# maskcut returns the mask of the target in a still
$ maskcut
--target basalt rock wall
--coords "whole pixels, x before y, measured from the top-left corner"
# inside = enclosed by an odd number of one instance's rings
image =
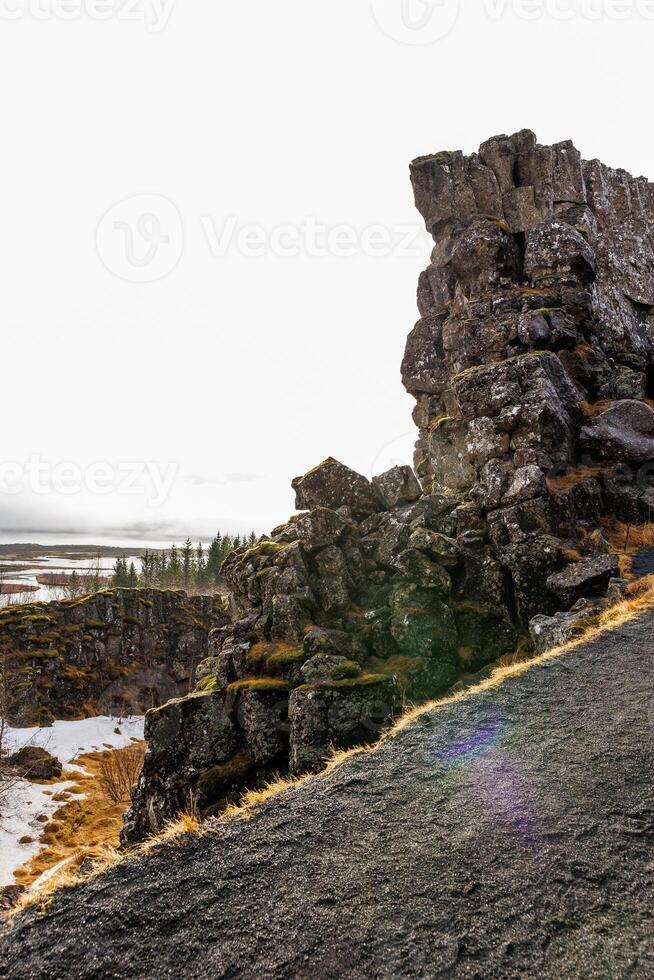
[[[643,523],[654,500],[646,476],[654,451],[652,344],[654,321],[653,189],[648,182],[582,159],[571,143],[541,148],[531,132],[491,139],[473,157],[447,152],[417,160],[411,168],[416,202],[435,241],[431,264],[419,280],[418,301],[421,318],[409,337],[402,369],[405,386],[416,398],[415,420],[419,430],[414,469],[400,466],[369,481],[331,458],[293,482],[298,514],[253,547],[230,555],[223,570],[232,593],[233,624],[212,631],[197,690],[147,714],[148,754],[123,834],[126,843],[141,839],[187,806],[191,794],[202,812],[211,813],[278,771],[298,774],[321,766],[330,749],[371,741],[406,700],[421,700],[442,693],[461,677],[512,651],[538,613],[540,636],[545,636],[544,615],[565,616],[556,629],[573,628],[580,613],[567,611],[577,603],[618,592],[620,567],[610,531],[621,522]]]
[[[6,712],[11,723],[26,726],[46,724],[53,720],[112,713],[140,714],[159,703],[195,687],[195,667],[207,656],[209,630],[228,622],[222,601],[207,597],[187,597],[184,593],[151,589],[111,589],[75,600],[8,607],[0,611],[0,651],[7,692]]]
[[[648,518],[652,502],[648,464],[654,457],[654,415],[647,400],[654,394],[652,343],[654,335],[654,184],[594,161],[583,161],[571,142],[542,147],[530,131],[495,138],[484,143],[477,154],[441,153],[416,160],[411,169],[416,203],[435,242],[430,266],[420,277],[418,300],[421,318],[409,338],[402,370],[405,387],[416,399],[414,418],[421,432],[414,464],[425,491],[461,492],[481,506],[495,553],[512,575],[518,609],[524,622],[547,604],[547,580],[558,560],[551,539],[579,541],[578,527],[597,525],[603,516],[637,523]]]

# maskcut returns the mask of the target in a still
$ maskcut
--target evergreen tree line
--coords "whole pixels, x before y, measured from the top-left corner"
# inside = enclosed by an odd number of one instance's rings
[[[115,587],[147,587],[178,588],[195,591],[210,590],[217,585],[224,561],[231,552],[244,546],[252,547],[259,540],[253,530],[249,536],[233,536],[217,533],[209,548],[205,550],[200,541],[195,547],[189,538],[180,549],[174,544],[165,552],[146,551],[141,560],[141,572],[137,571],[134,562],[128,563],[125,557],[118,558],[115,563],[111,584]]]

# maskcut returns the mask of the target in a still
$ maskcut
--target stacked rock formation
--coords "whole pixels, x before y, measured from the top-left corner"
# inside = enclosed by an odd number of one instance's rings
[[[299,773],[320,767],[329,750],[372,740],[405,699],[419,700],[442,693],[462,674],[476,670],[514,648],[533,616],[557,613],[576,623],[581,613],[564,613],[577,602],[617,588],[618,560],[602,531],[603,522],[644,522],[654,501],[644,475],[654,454],[654,414],[647,401],[654,387],[651,333],[654,328],[654,192],[651,184],[595,162],[585,164],[570,142],[541,148],[531,132],[489,140],[473,157],[448,152],[419,159],[411,166],[416,202],[435,241],[431,264],[419,281],[420,320],[409,337],[402,370],[405,386],[416,398],[415,420],[420,432],[414,467],[400,467],[369,481],[331,458],[293,483],[300,513],[254,547],[231,555],[224,569],[232,594],[234,624],[212,632],[197,691],[148,714],[145,731],[150,748],[124,831],[125,842],[141,839],[186,806],[191,792],[203,812],[217,812],[245,786],[254,786],[276,771]]]
[[[207,656],[209,631],[228,622],[223,603],[210,597],[187,597],[183,592],[142,589],[110,589],[74,600],[9,607],[0,611],[0,656],[7,703],[4,709],[11,723],[24,726],[49,724],[52,720],[113,713],[139,714],[166,699],[189,691],[195,684],[195,667]]]
[[[298,774],[320,767],[332,747],[344,748],[374,740],[407,696],[420,700],[447,689],[462,672],[482,666],[514,646],[519,634],[509,612],[511,602],[507,574],[490,554],[476,505],[471,507],[452,494],[424,494],[410,466],[398,467],[370,482],[331,458],[293,483],[300,513],[252,548],[231,554],[223,570],[232,592],[234,624],[211,632],[208,659],[198,667],[198,690],[148,713],[146,720],[147,753],[141,781],[126,819],[125,842],[139,840],[188,805],[189,789],[203,812],[217,812],[246,785],[253,786],[276,771]]]
[[[435,241],[431,264],[419,281],[418,301],[421,317],[409,339],[403,366],[404,385],[416,398],[415,420],[421,432],[414,464],[425,490],[461,492],[480,506],[495,554],[511,575],[517,609],[524,622],[551,603],[548,579],[559,567],[561,538],[579,545],[579,528],[597,527],[603,514],[634,523],[648,519],[652,502],[645,465],[654,458],[654,414],[646,400],[654,394],[652,339],[654,332],[654,184],[594,161],[584,162],[570,141],[550,147],[538,145],[531,131],[494,138],[482,145],[478,154],[444,153],[417,159],[411,167],[416,203]],[[570,590],[555,580],[551,584],[564,604],[570,599]]]

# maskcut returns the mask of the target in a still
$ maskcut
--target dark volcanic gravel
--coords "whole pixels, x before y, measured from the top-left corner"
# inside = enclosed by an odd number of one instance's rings
[[[190,838],[137,861],[128,861],[85,886],[59,896],[45,916],[22,919],[0,941],[0,975],[13,978],[195,977],[356,978],[455,977],[654,978],[654,802],[652,790],[654,687],[654,612],[498,688],[429,714],[370,755],[355,758],[326,778],[310,781],[271,802],[249,822],[229,825],[204,838]]]

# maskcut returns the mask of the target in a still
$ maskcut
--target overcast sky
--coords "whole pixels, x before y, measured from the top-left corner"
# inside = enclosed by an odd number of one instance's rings
[[[573,138],[583,155],[654,177],[651,104],[654,1],[644,0],[474,0],[356,0],[176,0],[0,0],[0,48],[3,202],[0,224],[3,413],[0,533],[6,541],[49,531],[100,536],[170,538],[254,527],[263,532],[293,512],[290,480],[330,454],[368,475],[412,457],[412,406],[398,375],[406,336],[416,318],[415,287],[430,250],[413,205],[407,165],[414,156],[445,149],[474,150],[489,135],[531,127],[543,143]]]

